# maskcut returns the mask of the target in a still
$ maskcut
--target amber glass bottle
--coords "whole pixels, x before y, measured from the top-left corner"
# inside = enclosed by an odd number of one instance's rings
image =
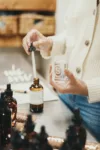
[[[34,78],[33,84],[31,85],[30,90],[30,111],[33,113],[39,113],[43,112],[43,105],[44,107],[43,100],[43,86],[39,84],[39,78]]]
[[[16,123],[17,109],[17,102],[15,98],[13,98],[13,91],[11,89],[11,85],[9,84],[7,84],[7,89],[5,91],[5,100],[7,103],[7,104],[11,111],[11,116],[12,122],[11,123],[12,127],[15,127]]]

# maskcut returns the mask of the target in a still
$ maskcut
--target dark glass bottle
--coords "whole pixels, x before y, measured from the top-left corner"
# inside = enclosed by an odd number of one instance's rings
[[[35,126],[35,124],[32,120],[32,116],[30,115],[29,115],[28,114],[27,119],[25,123],[24,128],[21,134],[22,134],[24,138],[23,139],[23,149],[29,149],[30,145],[34,145],[33,144],[36,140],[37,134],[34,130]]]
[[[33,84],[31,85],[30,90],[30,111],[33,113],[39,113],[43,112],[43,106],[44,108],[43,99],[43,86],[39,84],[39,78],[34,78]]]
[[[53,150],[53,149],[49,143],[48,144],[48,140],[47,137],[48,139],[48,134],[46,132],[45,126],[41,126],[41,130],[38,136],[40,149],[43,150]]]
[[[32,116],[30,114],[29,116],[28,114],[27,119],[24,126],[24,133],[25,133],[28,140],[31,141],[31,140],[36,134],[35,130],[34,132],[35,124],[32,120]]]
[[[23,150],[23,138],[22,140],[21,135],[19,131],[17,130],[13,130],[12,138],[11,141],[12,149],[15,150]]]
[[[86,141],[86,131],[82,124],[82,120],[79,109],[75,109],[74,112],[74,117],[72,118],[73,124],[69,126],[69,127],[66,132],[66,140],[65,138],[64,142],[61,147],[60,150],[66,150],[64,149],[69,150],[84,150],[85,145]]]
[[[11,84],[7,84],[7,89],[5,91],[5,100],[7,103],[7,104],[11,111],[11,116],[12,122],[11,123],[12,127],[15,127],[16,123],[17,109],[17,102],[15,98],[13,98],[13,91],[11,89]]]
[[[4,97],[4,93],[1,93],[0,108],[0,121],[1,135],[1,143],[2,147],[4,147],[8,145],[9,143],[10,145],[11,135],[11,112],[5,101]]]
[[[77,139],[78,143],[79,141],[78,145],[79,145],[81,149],[84,149],[86,142],[87,135],[86,130],[83,125],[82,122],[83,122],[82,118],[80,114],[80,110],[79,109],[75,109],[74,112],[74,116],[72,120],[74,124],[75,125],[73,125],[76,131]]]
[[[42,147],[47,140],[48,136],[48,134],[46,133],[45,126],[41,126],[41,129],[39,135],[40,145],[42,145]]]

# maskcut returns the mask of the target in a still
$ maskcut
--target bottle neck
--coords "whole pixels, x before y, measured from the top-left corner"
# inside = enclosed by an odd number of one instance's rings
[[[34,78],[34,83],[35,85],[39,85],[39,78]]]

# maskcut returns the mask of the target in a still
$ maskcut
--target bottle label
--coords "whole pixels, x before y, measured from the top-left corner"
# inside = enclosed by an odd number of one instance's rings
[[[30,91],[30,104],[38,105],[43,104],[43,90],[39,91]]]
[[[64,71],[65,70],[67,66],[66,62],[62,61],[60,62],[54,62],[53,69],[53,81],[55,82],[59,82],[66,81],[67,78],[66,77]]]

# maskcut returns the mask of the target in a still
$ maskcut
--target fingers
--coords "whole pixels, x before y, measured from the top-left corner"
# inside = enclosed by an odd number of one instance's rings
[[[70,93],[70,90],[66,88],[68,87],[64,84],[60,84],[56,83],[51,80],[50,83],[58,92],[65,94],[66,93]]]
[[[36,49],[36,50],[40,51],[40,47],[42,43],[41,41],[36,41],[32,43],[34,44],[33,45]]]
[[[76,79],[72,73],[68,70],[66,68],[65,73],[65,74],[69,79],[72,83],[76,83]]]
[[[52,65],[50,65],[49,70],[49,74],[52,73]]]
[[[39,31],[35,30],[30,30],[32,31],[28,32],[26,36],[24,37],[23,42],[23,47],[25,51],[29,56],[30,52],[28,51],[30,46],[32,42],[37,41],[40,39],[43,39],[44,37]]]
[[[36,49],[40,51],[41,50],[45,50],[47,45],[47,40],[45,39],[46,40],[43,39],[33,42],[33,44],[36,48]]]
[[[28,36],[26,41],[28,48],[30,47],[31,43],[31,41],[29,37]]]
[[[26,39],[26,36],[23,40],[23,47],[26,53],[29,55],[31,53],[28,51],[29,47]]]
[[[53,42],[51,38],[47,38],[45,37],[37,41],[33,42],[33,44],[36,48],[37,50],[41,51],[42,50],[48,52],[50,52],[52,48]]]
[[[49,75],[50,83],[52,86],[52,65],[50,65],[49,70]]]

